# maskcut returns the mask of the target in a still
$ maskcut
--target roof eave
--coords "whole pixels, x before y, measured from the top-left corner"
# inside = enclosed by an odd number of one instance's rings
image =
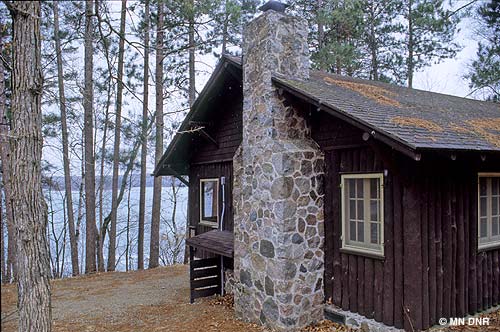
[[[161,172],[165,166],[165,162],[175,150],[179,140],[185,133],[181,133],[187,131],[189,123],[197,112],[197,110],[203,103],[209,94],[214,82],[218,80],[226,68],[228,64],[241,68],[241,64],[235,61],[231,58],[223,55],[209,79],[191,107],[191,111],[187,114],[178,131],[162,156],[156,165],[153,174],[155,177],[165,175]],[[168,168],[173,170],[169,164]],[[188,174],[180,174],[184,176]]]

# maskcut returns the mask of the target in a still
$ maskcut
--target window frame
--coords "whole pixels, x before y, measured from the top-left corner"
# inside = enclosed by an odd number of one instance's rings
[[[384,258],[385,253],[384,250],[384,173],[349,173],[341,174],[340,188],[341,187],[340,193],[341,197],[341,214],[340,218],[342,235],[341,233],[341,250],[350,253],[359,254],[376,258]],[[351,179],[379,179],[380,207],[380,214],[379,219],[380,227],[379,231],[380,241],[380,249],[374,249],[348,244],[347,237],[347,227],[346,223],[350,221],[346,219],[347,215],[346,206],[346,190],[347,188],[346,181]],[[366,199],[370,200],[371,196]],[[370,221],[363,220],[370,223]],[[369,235],[368,240],[369,242]]]
[[[210,227],[217,228],[219,227],[220,216],[219,213],[219,195],[220,185],[219,178],[202,178],[198,181],[200,181],[199,186],[199,193],[200,191],[199,199],[200,197],[199,204],[200,208],[199,213],[199,224]],[[217,206],[217,221],[204,220],[203,217],[204,200],[203,183],[207,183],[205,182],[216,182],[216,196],[217,202],[216,200]]]
[[[488,196],[488,192],[492,191],[487,189],[487,193],[486,198],[487,198],[487,238],[489,241],[485,243],[480,242],[481,236],[480,238],[481,207],[481,203],[480,178],[491,178],[496,177],[500,179],[500,172],[479,172],[477,178],[477,236],[478,250],[481,251],[492,249],[500,248],[500,233],[493,238],[492,231],[491,213],[488,209],[488,205],[490,205],[490,209],[491,211],[491,203],[488,203],[488,201],[491,201],[492,196]],[[497,208],[500,209],[500,206]]]

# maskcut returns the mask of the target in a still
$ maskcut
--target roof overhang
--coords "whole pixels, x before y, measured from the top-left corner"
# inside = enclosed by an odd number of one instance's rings
[[[195,101],[186,117],[163,155],[157,164],[153,173],[154,176],[160,176],[171,175],[179,178],[188,174],[189,166],[189,154],[186,148],[190,139],[189,135],[195,134],[189,130],[192,122],[207,112],[210,106],[209,100],[219,92],[223,88],[223,84],[228,77],[232,77],[240,81],[242,80],[241,64],[237,58],[231,56],[223,55],[203,89]]]

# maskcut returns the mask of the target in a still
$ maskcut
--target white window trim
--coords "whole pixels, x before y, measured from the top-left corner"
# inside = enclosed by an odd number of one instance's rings
[[[342,241],[342,249],[357,253],[380,257],[384,258],[384,177],[383,173],[361,173],[357,174],[341,174],[341,215],[342,233],[341,237]],[[373,179],[375,178],[380,180],[380,204],[381,208],[380,215],[380,250],[366,248],[347,244],[346,241],[347,236],[346,231],[346,219],[345,221],[346,213],[346,203],[345,205],[346,195],[345,191],[346,189],[345,180],[350,179]]]
[[[492,248],[496,248],[500,246],[500,235],[496,236],[493,240],[486,243],[480,243],[480,221],[481,217],[480,204],[480,178],[496,177],[500,177],[500,173],[496,172],[479,172],[477,180],[477,232],[478,246],[478,250],[486,250]],[[489,238],[492,235],[491,224],[488,219],[487,226],[487,234]]]
[[[219,178],[207,178],[203,179],[200,179],[199,189],[200,195],[199,205],[200,207],[199,213],[200,217],[200,224],[206,226],[212,227],[214,228],[218,228],[220,215],[219,217]],[[203,200],[204,198],[203,193],[202,186],[204,182],[216,182],[217,215],[217,221],[215,222],[207,220],[203,220]]]

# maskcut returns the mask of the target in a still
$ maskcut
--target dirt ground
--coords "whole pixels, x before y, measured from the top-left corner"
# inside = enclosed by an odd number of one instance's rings
[[[180,265],[142,271],[105,273],[52,281],[53,294],[52,299],[54,327],[54,332],[155,332],[159,331],[192,332],[198,331],[203,332],[258,332],[268,331],[256,325],[240,322],[234,316],[233,310],[226,305],[228,301],[209,299],[203,299],[189,305],[188,267]],[[16,309],[17,293],[15,285],[1,285],[1,332],[17,331],[17,313]],[[315,326],[304,329],[308,332],[349,331],[346,327],[325,321]],[[500,326],[500,311],[492,315],[494,326]],[[475,329],[458,329],[462,331],[478,331]]]

